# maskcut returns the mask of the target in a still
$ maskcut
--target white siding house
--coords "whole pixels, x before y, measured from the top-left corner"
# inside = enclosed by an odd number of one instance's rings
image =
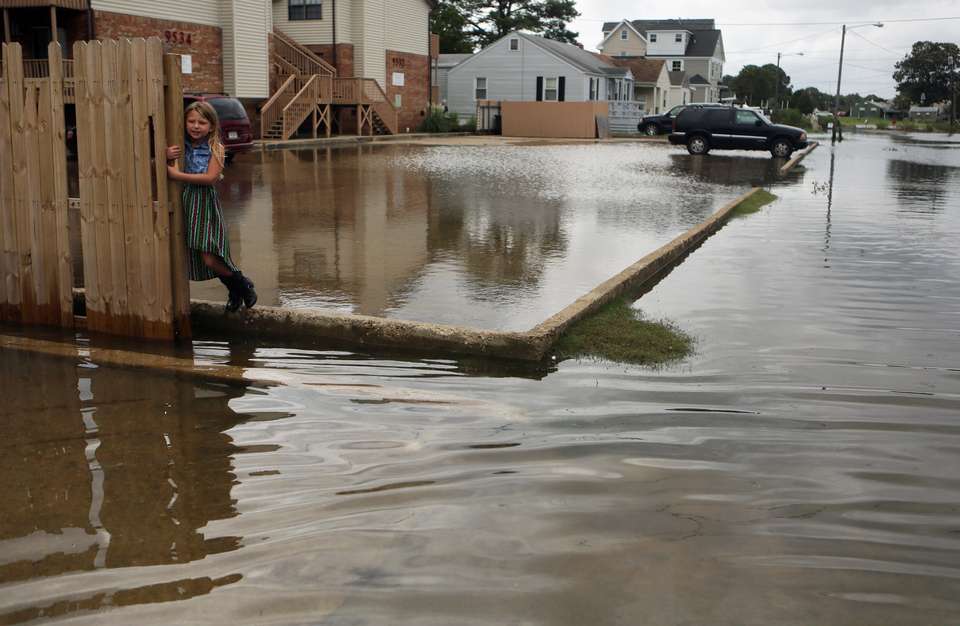
[[[630,100],[633,92],[633,77],[628,69],[617,67],[578,47],[519,32],[509,34],[452,68],[448,73],[447,102],[449,110],[463,116],[475,115],[478,100],[524,101],[549,101]]]

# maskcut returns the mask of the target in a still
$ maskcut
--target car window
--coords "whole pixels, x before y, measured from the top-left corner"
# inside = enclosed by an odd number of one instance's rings
[[[760,119],[753,111],[745,110],[738,110],[736,113],[736,123],[739,125],[754,125]]]
[[[729,109],[705,109],[705,121],[708,125],[729,124]]]
[[[681,105],[679,105],[674,107],[668,112],[668,116],[672,117],[676,117],[685,107]]]
[[[237,100],[233,98],[211,98],[209,102],[215,110],[220,120],[246,120],[247,116],[242,104]]]

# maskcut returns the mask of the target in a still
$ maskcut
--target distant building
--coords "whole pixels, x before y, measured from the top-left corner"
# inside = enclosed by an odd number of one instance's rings
[[[597,48],[603,53],[612,57],[639,56],[666,60],[668,72],[684,72],[689,78],[690,86],[694,89],[691,102],[718,102],[720,94],[720,83],[725,59],[721,31],[715,28],[714,19],[691,19],[683,20],[671,19],[667,20],[636,20],[604,23],[603,30],[604,39]]]
[[[448,74],[451,69],[463,61],[473,56],[473,53],[443,53],[438,55],[438,60],[436,66],[436,75],[434,79],[433,84],[438,87],[439,99],[439,103],[445,103],[448,98]]]
[[[632,100],[637,103],[640,111],[645,114],[658,114],[665,111],[668,105],[671,86],[670,77],[664,60],[660,59],[626,58],[620,57],[606,57],[615,65],[629,69],[633,76],[634,82],[634,87]]]
[[[885,119],[898,117],[895,107],[889,101],[868,100],[855,104],[851,109],[850,116],[860,118],[881,118]]]
[[[945,117],[946,107],[941,104],[930,106],[920,106],[914,105],[910,107],[908,114],[909,119],[914,120],[937,121]]]

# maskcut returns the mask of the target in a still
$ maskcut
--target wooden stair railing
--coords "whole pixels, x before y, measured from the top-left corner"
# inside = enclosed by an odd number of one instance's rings
[[[292,74],[286,78],[281,86],[261,108],[260,114],[261,130],[261,138],[268,139],[268,134],[278,120],[283,120],[284,114],[284,109],[289,102],[294,98],[298,91],[295,86],[297,79],[297,75]]]
[[[375,113],[379,118],[385,128],[392,134],[398,134],[399,130],[398,117],[396,108],[386,95],[379,83],[374,79],[366,78],[368,79],[361,79],[363,100],[367,103],[371,104]]]
[[[274,48],[275,54],[296,68],[296,73],[308,75],[318,74],[323,75],[336,76],[337,72],[336,68],[290,37],[274,28]]]
[[[285,140],[292,136],[304,121],[318,106],[321,75],[313,74],[296,94],[284,107],[282,113],[283,124],[282,137]]]

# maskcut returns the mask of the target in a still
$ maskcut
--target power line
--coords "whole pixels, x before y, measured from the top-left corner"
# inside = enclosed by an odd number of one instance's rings
[[[960,20],[960,16],[946,16],[944,17],[920,18],[907,18],[879,19],[867,21],[861,20],[832,21],[828,22],[775,22],[753,23],[716,23],[714,27],[739,27],[762,26],[811,26],[828,25],[839,26],[845,24],[849,26],[864,24],[870,24],[878,22],[890,23],[926,22],[956,20]],[[624,19],[587,18],[578,17],[577,21],[586,21],[620,23]],[[677,19],[676,21],[682,23],[684,19]]]
[[[898,54],[893,51],[881,45],[876,43],[856,32],[851,33],[856,36],[860,39],[880,49],[893,54]]]

